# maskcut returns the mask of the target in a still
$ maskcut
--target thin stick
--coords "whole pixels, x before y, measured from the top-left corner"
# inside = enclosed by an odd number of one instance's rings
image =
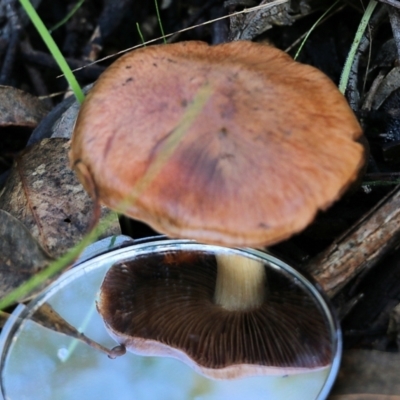
[[[177,31],[148,41],[120,51],[111,55],[102,58],[79,68],[73,69],[72,72],[75,72],[97,63],[125,53],[152,43],[168,38],[178,33],[182,33],[196,28],[202,26],[210,24],[234,16],[246,13],[250,13],[256,11],[260,9],[269,9],[281,4],[287,3],[290,0],[276,0],[270,3],[264,4],[239,11],[226,16],[224,16],[207,21],[200,24],[194,25]],[[59,78],[64,75],[60,75],[56,77]]]

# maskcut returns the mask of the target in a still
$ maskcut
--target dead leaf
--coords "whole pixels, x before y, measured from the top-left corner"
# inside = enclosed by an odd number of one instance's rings
[[[24,225],[6,211],[0,210],[0,298],[9,293],[36,273],[48,265],[52,258],[43,249]]]
[[[47,107],[36,97],[16,88],[7,86],[0,86],[0,126],[3,127],[9,126],[32,127],[32,128],[36,126],[48,112]]]
[[[329,400],[372,399],[377,400],[396,399],[400,399],[400,381],[399,377],[400,371],[400,353],[395,353],[383,352],[372,350],[350,350],[344,352],[341,366],[338,377]],[[359,397],[348,397],[350,395]]]
[[[68,154],[69,140],[60,138],[45,139],[29,148],[16,158],[12,171],[4,189],[0,195],[0,209],[4,209],[22,222],[48,253],[56,258],[78,243],[87,232],[91,222],[94,206],[92,201],[78,181],[74,173],[69,167]],[[117,215],[115,215],[115,221],[101,237],[118,235],[120,231]],[[103,217],[111,211],[103,207],[102,212]]]
[[[251,40],[262,33],[270,29],[275,25],[281,26],[284,25],[290,25],[295,21],[290,13],[290,2],[285,2],[282,4],[278,4],[271,7],[261,7],[252,12],[236,15],[232,15],[230,18],[230,30],[229,37],[233,40]],[[242,1],[238,0],[229,0],[224,3],[225,7],[236,4],[241,5]],[[266,5],[269,3],[273,3],[274,0],[262,0],[259,4],[259,6]]]
[[[41,122],[32,133],[28,141],[28,145],[31,145],[45,138],[56,137],[71,138],[76,118],[80,108],[80,104],[72,95],[65,99],[55,107],[49,113]],[[86,86],[82,89],[85,95],[89,92],[93,85],[91,84]]]
[[[375,110],[379,109],[382,105],[395,90],[399,87],[400,73],[400,67],[394,67],[385,77],[375,92],[372,107]]]

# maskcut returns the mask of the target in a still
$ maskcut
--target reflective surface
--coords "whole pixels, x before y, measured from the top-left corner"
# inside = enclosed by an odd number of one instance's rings
[[[18,400],[73,399],[79,397],[98,400],[114,398],[123,399],[221,399],[225,398],[234,399],[308,399],[325,398],[336,374],[340,357],[340,334],[327,306],[319,292],[306,280],[290,267],[268,255],[254,250],[230,250],[215,246],[207,246],[185,241],[156,241],[113,251],[83,263],[67,273],[27,307],[16,312],[14,321],[10,320],[2,335],[2,388],[5,398]],[[215,271],[214,255],[222,253],[233,253],[242,257],[260,260],[267,270],[267,280],[270,296],[279,298],[278,292],[286,291],[297,292],[298,306],[301,302],[308,307],[306,314],[316,314],[318,320],[323,323],[321,336],[328,340],[329,358],[327,365],[305,373],[293,372],[289,368],[271,376],[254,376],[237,379],[215,380],[196,372],[186,363],[172,357],[147,357],[130,353],[113,360],[83,343],[65,335],[43,327],[30,319],[42,304],[47,303],[69,323],[84,332],[86,336],[110,348],[117,344],[109,336],[95,307],[95,301],[104,276],[113,264],[137,258],[154,268],[172,254],[184,254],[206,255],[208,268]],[[178,266],[186,263],[174,262]]]

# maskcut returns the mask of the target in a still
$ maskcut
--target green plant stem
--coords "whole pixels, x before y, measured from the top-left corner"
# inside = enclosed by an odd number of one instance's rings
[[[35,27],[38,31],[42,39],[45,43],[59,66],[67,81],[74,93],[78,102],[82,103],[85,97],[82,90],[75,77],[62,54],[57,45],[50,34],[34,8],[29,0],[19,0]]]
[[[63,25],[75,14],[77,10],[81,7],[85,0],[79,0],[66,16],[60,21],[51,28],[49,30],[50,34],[51,33]]]
[[[370,0],[359,25],[353,42],[346,60],[341,76],[339,85],[339,89],[341,93],[345,94],[347,87],[351,70],[355,55],[366,28],[373,12],[378,3],[374,0]]]
[[[305,36],[294,57],[294,60],[296,60],[301,52],[304,45],[308,39],[308,38],[310,35],[318,25],[325,16],[341,1],[339,0],[338,0],[330,6],[317,20],[311,27],[307,33],[307,35]]]
[[[164,44],[167,44],[167,42],[163,27],[160,15],[158,4],[157,0],[153,0],[155,1],[155,5],[156,11],[158,22],[160,28],[161,34],[163,38]]]
[[[146,46],[146,44],[142,33],[140,27],[139,23],[136,23],[137,30],[140,37],[142,43],[145,48]]]

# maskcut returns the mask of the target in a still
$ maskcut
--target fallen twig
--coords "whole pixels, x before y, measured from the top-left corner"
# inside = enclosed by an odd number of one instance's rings
[[[363,271],[367,270],[376,265],[379,260],[390,251],[395,249],[400,243],[400,186],[398,186],[383,199],[369,212],[348,231],[323,252],[306,264],[305,268],[318,282],[330,297],[335,296],[350,280]]]

